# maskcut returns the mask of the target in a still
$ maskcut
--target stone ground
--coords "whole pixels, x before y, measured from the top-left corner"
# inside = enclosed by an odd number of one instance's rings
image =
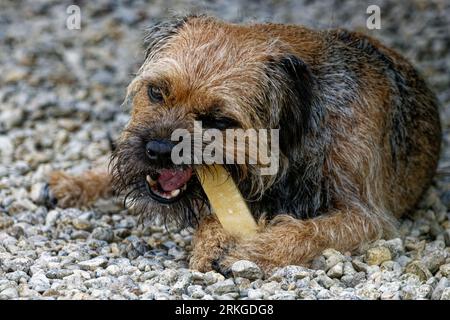
[[[450,34],[450,3],[446,1],[307,1],[233,1],[218,0],[206,5],[195,1],[159,0],[147,4],[142,1],[75,1],[81,6],[82,30],[68,30],[65,26],[67,1],[14,1],[2,0],[0,7],[0,299],[319,299],[450,299],[450,145]],[[141,30],[157,18],[199,9],[231,21],[252,20],[294,22],[320,28],[339,26],[366,32],[379,38],[411,59],[425,76],[440,100],[445,139],[439,175],[416,213],[401,220],[399,238],[374,244],[356,256],[329,250],[315,260],[314,269],[287,267],[262,280],[260,270],[249,262],[239,262],[233,267],[234,276],[227,279],[215,272],[201,273],[187,269],[186,257],[190,249],[191,232],[170,227],[138,225],[136,218],[110,201],[96,204],[91,210],[65,209],[48,210],[36,203],[36,193],[51,169],[65,169],[75,173],[88,168],[96,158],[109,153],[107,131],[116,137],[128,119],[127,111],[121,108],[126,86],[142,60]],[[381,8],[382,30],[366,30],[366,7],[377,3]]]

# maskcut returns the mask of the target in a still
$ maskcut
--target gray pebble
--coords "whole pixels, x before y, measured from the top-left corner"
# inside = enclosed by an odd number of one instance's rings
[[[444,277],[440,279],[440,280],[436,287],[434,289],[431,298],[434,300],[440,300],[444,290],[449,287],[450,287],[450,281],[446,278]]]
[[[108,242],[112,242],[114,238],[114,233],[111,228],[97,227],[92,231],[91,236],[92,238],[105,241]]]
[[[242,260],[241,260],[234,263],[231,268],[234,277],[241,277],[246,278],[251,280],[263,278],[263,273],[259,267],[254,263],[250,261]]]
[[[18,290],[14,287],[9,287],[0,292],[0,300],[6,300],[15,299],[19,297]]]
[[[30,267],[33,263],[33,259],[22,257],[24,258],[18,257],[20,258],[11,259],[13,260],[6,259],[2,262],[2,266],[3,270],[7,272],[10,271],[19,271],[28,272]]]
[[[259,289],[249,289],[247,293],[247,296],[248,298],[253,300],[258,299],[262,299],[264,295],[263,291]]]
[[[381,247],[376,247],[368,249],[365,255],[365,262],[369,265],[379,265],[385,261],[391,260],[392,256],[390,251],[387,247],[379,246]]]
[[[430,271],[428,269],[422,262],[418,261],[414,261],[412,262],[406,266],[405,271],[406,273],[410,273],[416,275],[421,281],[425,281],[429,279],[432,275]]]
[[[101,268],[106,266],[108,261],[105,257],[95,257],[95,258],[88,260],[83,261],[78,263],[82,270],[88,270],[93,271],[97,269],[97,268]]]
[[[440,300],[450,300],[450,288],[448,287],[444,289],[441,296]]]
[[[203,277],[204,283],[208,286],[213,284],[217,282],[223,281],[226,278],[222,275],[214,271],[210,271],[206,273],[205,273]]]
[[[344,266],[342,262],[339,262],[333,266],[327,271],[327,275],[332,278],[339,278],[343,275],[344,271]]]
[[[237,291],[237,287],[232,279],[225,279],[227,280],[220,281],[206,288],[211,292],[217,295],[224,295],[224,294]]]
[[[289,282],[294,282],[299,279],[301,279],[308,276],[312,274],[312,270],[310,270],[304,267],[298,266],[289,266],[281,268],[274,273],[272,275],[269,279],[270,280],[280,281],[284,279]]]
[[[338,251],[333,249],[327,249],[322,253],[326,260],[325,261],[325,270],[328,270],[335,266],[335,265],[339,263],[343,263],[345,261],[345,257]]]
[[[190,297],[196,299],[201,299],[205,296],[205,292],[203,290],[201,285],[191,285],[187,287],[187,292]]]
[[[45,275],[42,271],[38,273],[34,274],[33,275],[30,279],[29,283],[32,289],[38,292],[43,292],[50,288],[50,281]]]
[[[25,282],[29,280],[30,278],[28,274],[22,271],[15,271],[6,274],[6,279],[17,282],[17,283],[21,282]]]
[[[45,222],[45,225],[48,227],[52,227],[56,222],[60,216],[60,212],[56,210],[50,210],[47,214]]]
[[[78,218],[77,218],[73,220],[72,223],[75,228],[79,230],[83,230],[88,231],[92,229],[92,224],[89,220]]]

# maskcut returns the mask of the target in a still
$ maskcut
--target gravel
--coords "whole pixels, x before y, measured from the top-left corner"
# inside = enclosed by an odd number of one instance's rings
[[[259,267],[254,263],[250,261],[241,260],[234,263],[231,268],[232,273],[234,277],[241,277],[252,280],[262,278],[263,274],[263,273]]]
[[[365,262],[369,265],[380,265],[384,262],[386,261],[390,261],[392,257],[390,250],[388,248],[380,246],[381,247],[376,247],[368,249],[365,255]]]
[[[199,4],[194,1],[162,0],[149,5],[142,1],[81,3],[82,30],[65,29],[66,8],[69,4],[39,1],[1,1],[0,6],[0,175],[0,299],[350,299],[435,299],[450,300],[450,187],[450,38],[449,32],[450,8],[449,4],[417,1],[403,2],[380,0],[382,27],[379,31],[365,29],[367,1],[253,1],[223,0]],[[103,162],[110,151],[108,134],[115,138],[129,119],[128,110],[121,108],[126,87],[142,61],[141,32],[147,25],[171,12],[185,12],[198,8],[231,21],[256,20],[299,23],[320,28],[340,26],[374,35],[409,58],[425,76],[440,101],[444,138],[439,173],[415,212],[400,220],[398,234],[393,239],[377,241],[355,254],[328,249],[312,263],[311,267],[287,266],[263,277],[260,269],[250,261],[235,262],[229,277],[213,272],[202,273],[188,269],[188,256],[191,250],[192,230],[180,230],[170,224],[143,225],[115,200],[100,201],[88,210],[55,208],[46,209],[41,192],[49,171],[57,169],[77,173]]]

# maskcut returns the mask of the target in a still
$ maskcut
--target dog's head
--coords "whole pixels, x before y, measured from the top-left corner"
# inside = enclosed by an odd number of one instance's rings
[[[314,89],[313,77],[305,62],[291,52],[290,47],[281,40],[266,33],[264,27],[232,25],[206,17],[190,17],[157,24],[150,29],[146,41],[146,58],[136,77],[129,86],[128,95],[132,105],[131,120],[123,132],[112,159],[113,179],[118,191],[127,192],[127,198],[132,201],[137,211],[152,216],[156,213],[184,224],[194,224],[207,201],[195,172],[195,165],[207,165],[203,162],[199,163],[194,152],[199,143],[204,151],[207,144],[215,140],[223,152],[214,151],[213,156],[221,158],[239,186],[245,198],[257,201],[263,196],[265,191],[275,184],[283,174],[290,153],[302,143],[302,138],[309,127],[312,93]],[[194,133],[200,123],[203,130],[212,129],[213,134],[225,133],[227,129],[239,129],[233,139],[237,139],[249,130],[279,129],[280,152],[278,162],[279,169],[274,175],[262,175],[260,169],[268,164],[260,161],[258,151],[265,142],[260,139],[243,139],[244,145],[227,148],[225,140],[212,139],[208,141]],[[173,150],[181,140],[173,141],[173,133],[178,129],[191,134],[190,163],[173,161]],[[224,158],[236,158],[240,151],[245,154],[245,163],[236,161],[232,165]],[[266,148],[270,143],[271,133],[266,131]]]

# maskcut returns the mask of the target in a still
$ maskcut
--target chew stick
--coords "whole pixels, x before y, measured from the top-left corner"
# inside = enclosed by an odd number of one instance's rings
[[[239,190],[231,177],[222,165],[213,165],[208,168],[202,167],[196,169],[201,184],[208,198],[214,212],[224,229],[234,235],[240,237],[248,237],[256,233],[257,227],[256,223],[248,207]]]

